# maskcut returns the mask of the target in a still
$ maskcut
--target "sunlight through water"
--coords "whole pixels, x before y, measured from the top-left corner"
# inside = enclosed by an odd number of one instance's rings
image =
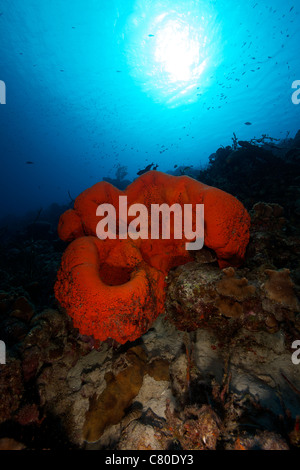
[[[126,25],[126,53],[132,76],[148,95],[158,102],[164,103],[173,107],[195,101],[200,97],[211,84],[213,69],[219,64],[221,53],[221,43],[220,32],[213,9],[202,1],[170,2],[172,1],[143,2],[137,0],[134,12],[129,18]]]

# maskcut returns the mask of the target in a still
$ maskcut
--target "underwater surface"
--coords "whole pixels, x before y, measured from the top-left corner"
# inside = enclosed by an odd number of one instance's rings
[[[295,0],[249,0],[242,2],[231,0],[0,0],[0,450],[51,449],[133,451],[260,450],[300,450],[300,65],[300,4]],[[183,210],[189,205],[192,216],[202,203],[203,249],[189,250],[196,236],[193,218],[189,228],[174,225],[167,237],[151,235],[168,219],[134,219],[132,209],[137,203],[142,211],[159,204]],[[101,239],[98,206],[108,203],[120,220],[116,237]],[[121,214],[120,194],[128,197],[131,213]],[[147,235],[120,237],[125,233]]]

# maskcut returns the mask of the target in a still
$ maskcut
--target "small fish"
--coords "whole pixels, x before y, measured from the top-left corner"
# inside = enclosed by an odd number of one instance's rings
[[[245,125],[249,126],[253,124],[250,122],[245,122]]]
[[[148,165],[143,169],[138,171],[137,174],[137,175],[141,175],[151,170],[154,165],[154,163],[152,163]]]
[[[29,165],[31,165],[35,163],[32,161],[26,161],[25,163]]]
[[[174,169],[178,167],[178,165],[174,165]]]
[[[154,34],[149,34],[148,37],[154,37]]]

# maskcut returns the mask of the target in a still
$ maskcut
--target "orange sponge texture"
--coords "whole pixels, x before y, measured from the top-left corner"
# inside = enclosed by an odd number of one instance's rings
[[[249,240],[250,217],[242,204],[234,197],[218,189],[206,185],[186,176],[176,177],[156,171],[150,171],[137,179],[122,192],[107,182],[100,182],[80,194],[75,201],[74,208],[67,211],[60,218],[58,232],[61,239],[65,241],[72,241],[64,253],[55,286],[55,294],[57,299],[73,319],[74,326],[78,328],[81,334],[92,335],[101,341],[111,338],[122,344],[136,339],[146,332],[159,314],[163,312],[165,295],[165,277],[170,269],[193,260],[191,252],[186,250],[187,240],[182,232],[182,239],[174,239],[174,232],[171,227],[170,239],[151,239],[151,218],[148,219],[149,238],[134,240],[129,238],[124,240],[114,239],[99,240],[96,235],[96,228],[100,218],[95,214],[99,204],[108,203],[115,207],[117,220],[119,216],[119,196],[127,196],[128,207],[137,203],[146,206],[150,214],[152,204],[179,204],[183,208],[183,204],[192,204],[194,227],[196,204],[204,204],[204,240],[205,246],[215,251],[220,267],[237,266],[242,263]],[[128,225],[134,217],[128,217]]]

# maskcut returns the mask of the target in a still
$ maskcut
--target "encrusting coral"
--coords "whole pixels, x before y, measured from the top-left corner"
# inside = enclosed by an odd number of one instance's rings
[[[299,310],[299,303],[294,291],[294,285],[290,277],[290,269],[285,269],[278,271],[268,269],[264,272],[270,277],[267,281],[264,286],[267,296],[269,299],[279,303],[288,308],[295,310]]]
[[[239,301],[242,301],[254,295],[255,291],[255,286],[248,285],[248,280],[245,278],[239,279],[235,277],[235,270],[231,267],[230,267],[223,270],[225,277],[216,284],[216,289],[219,294],[229,297],[231,297]]]
[[[80,194],[75,201],[74,208],[67,211],[60,218],[58,232],[61,239],[72,242],[64,253],[55,288],[56,298],[74,320],[74,325],[83,334],[89,334],[100,340],[112,338],[121,343],[135,340],[147,331],[152,323],[163,310],[165,297],[165,277],[171,268],[187,263],[193,259],[191,253],[186,250],[186,243],[193,241],[186,238],[183,227],[181,227],[182,237],[177,239],[172,226],[169,239],[140,238],[136,240],[122,239],[109,239],[101,240],[96,237],[96,228],[100,218],[96,214],[98,206],[104,203],[114,205],[117,221],[119,217],[119,196],[127,196],[127,205],[142,204],[150,211],[153,204],[179,204],[183,210],[185,204],[192,206],[193,216],[193,230],[195,230],[195,212],[197,204],[204,204],[204,242],[206,247],[214,251],[220,267],[237,266],[242,263],[249,240],[250,217],[242,204],[234,197],[220,190],[201,183],[186,176],[175,177],[156,171],[150,171],[137,179],[123,192],[106,182],[100,182]],[[239,293],[248,289],[243,280],[236,280]],[[148,220],[148,234],[151,234],[151,220]],[[128,215],[127,228],[134,218]]]
[[[223,270],[225,277],[219,281],[216,285],[216,292],[222,296],[216,301],[216,305],[220,313],[227,317],[237,318],[241,316],[243,312],[243,308],[241,303],[247,299],[253,297],[256,290],[255,286],[248,284],[248,281],[245,277],[240,279],[236,278],[234,268],[230,267]]]
[[[110,425],[119,423],[125,415],[125,411],[129,408],[133,400],[137,395],[142,385],[145,374],[147,374],[158,381],[165,380],[169,380],[169,364],[166,360],[159,358],[155,359],[151,362],[147,362],[148,358],[144,349],[140,346],[132,346],[115,365],[114,372],[110,371],[105,374],[106,387],[99,396],[93,395],[89,401],[89,408],[85,416],[85,422],[83,428],[84,439],[88,442],[94,442],[99,440],[106,428]],[[126,420],[122,422],[122,426],[129,425],[130,415]],[[140,415],[141,410],[138,407]]]
[[[269,333],[275,333],[281,328],[289,331],[288,336],[294,337],[299,326],[299,271],[298,267],[299,251],[299,237],[293,231],[289,232],[282,224],[283,208],[275,204],[258,203],[250,210],[251,220],[250,242],[247,248],[247,256],[241,269],[225,268],[221,273],[214,264],[205,264],[196,257],[197,263],[191,263],[173,270],[168,277],[168,291],[166,301],[166,308],[169,317],[178,329],[192,331],[198,328],[208,327],[220,333],[220,337],[223,342],[225,335],[231,342],[232,334],[232,329],[244,328],[250,331],[259,331],[263,330]]]

